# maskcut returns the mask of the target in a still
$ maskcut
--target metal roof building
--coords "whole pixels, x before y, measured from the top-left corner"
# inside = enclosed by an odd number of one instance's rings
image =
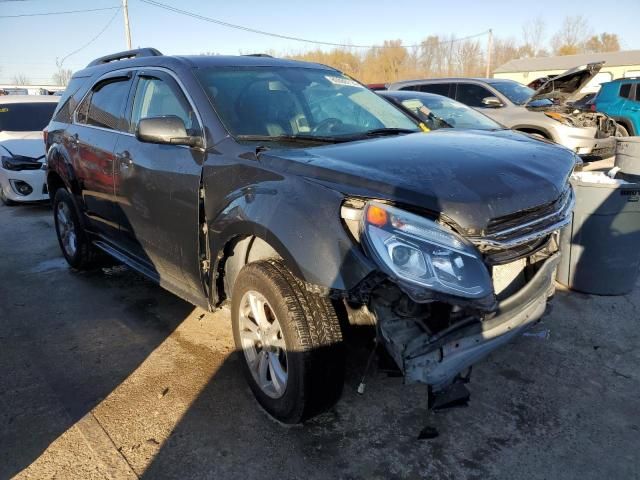
[[[600,72],[583,91],[595,91],[599,88],[599,84],[619,78],[628,77],[640,77],[640,50],[629,50],[616,52],[594,53],[560,56],[516,59],[503,64],[494,71],[494,77],[514,80],[526,84],[540,77],[559,74],[569,69],[590,63],[603,61],[605,63]]]

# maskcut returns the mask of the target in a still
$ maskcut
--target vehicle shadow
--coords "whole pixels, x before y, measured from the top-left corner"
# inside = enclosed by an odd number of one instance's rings
[[[132,373],[177,328],[193,307],[124,267],[119,266],[87,272],[77,272],[69,269],[59,250],[56,239],[49,205],[1,207],[0,216],[9,227],[1,232],[2,246],[0,269],[0,445],[0,478],[9,478],[31,464],[53,442],[93,409]]]

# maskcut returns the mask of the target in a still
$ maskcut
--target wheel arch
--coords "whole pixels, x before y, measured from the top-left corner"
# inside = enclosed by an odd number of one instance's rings
[[[630,119],[623,117],[614,116],[610,118],[614,118],[615,122],[621,125],[626,129],[630,136],[632,136],[636,135],[635,129],[633,123]]]

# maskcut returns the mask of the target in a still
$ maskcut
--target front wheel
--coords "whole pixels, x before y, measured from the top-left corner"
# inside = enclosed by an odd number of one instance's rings
[[[623,126],[619,124],[617,125],[616,126],[615,137],[627,137],[630,135],[629,134],[626,128]]]
[[[270,415],[285,423],[299,423],[330,408],[340,396],[344,380],[345,360],[341,330],[335,311],[329,299],[305,289],[304,284],[290,273],[281,261],[268,260],[248,264],[240,271],[233,289],[232,308],[233,333],[236,347],[242,357],[243,369],[250,387],[259,403]]]

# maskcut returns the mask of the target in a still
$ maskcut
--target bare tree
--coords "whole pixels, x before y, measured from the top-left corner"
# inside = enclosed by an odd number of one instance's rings
[[[54,84],[62,86],[67,86],[73,74],[72,70],[70,69],[59,68],[57,72],[53,74],[52,81],[53,79]]]
[[[592,33],[592,30],[586,18],[581,15],[565,17],[561,28],[552,38],[551,43],[555,54],[560,55],[569,55],[579,53],[584,51],[584,46],[587,40]]]
[[[588,52],[598,53],[599,52],[611,52],[620,50],[620,46],[619,39],[617,34],[612,34],[604,32],[599,35],[595,35],[590,38],[586,41],[585,46],[585,50]]]
[[[31,82],[29,78],[23,73],[19,73],[13,76],[13,83],[17,85],[29,85]]]
[[[534,57],[540,56],[540,53],[545,52],[543,46],[546,30],[546,25],[542,17],[537,17],[525,23],[522,28],[523,40],[523,52],[525,51]]]

